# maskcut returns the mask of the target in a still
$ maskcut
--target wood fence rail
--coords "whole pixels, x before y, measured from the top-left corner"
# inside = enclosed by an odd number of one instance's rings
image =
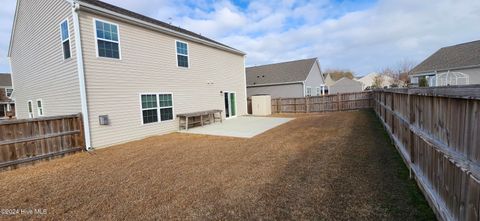
[[[272,113],[301,113],[324,112],[351,110],[362,109],[367,108],[371,108],[373,103],[371,98],[372,94],[371,92],[358,92],[356,93],[348,93],[327,95],[321,96],[317,96],[297,98],[276,98],[272,99]]]
[[[0,170],[8,168],[15,168],[20,164],[44,159],[48,159],[57,156],[67,154],[73,152],[82,150],[85,146],[84,137],[84,132],[81,113],[74,115],[70,115],[21,120],[12,120],[0,121]]]
[[[378,90],[373,92],[374,110],[381,120],[393,141],[439,219],[444,220],[480,220],[480,131],[480,84],[471,86],[442,87],[432,88],[398,89]]]

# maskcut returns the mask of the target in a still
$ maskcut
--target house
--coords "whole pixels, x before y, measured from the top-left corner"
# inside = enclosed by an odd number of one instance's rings
[[[7,119],[14,115],[15,108],[15,104],[11,97],[12,97],[13,89],[11,78],[11,75],[9,74],[4,73],[0,73],[0,120],[5,119]]]
[[[411,85],[418,86],[421,78],[425,79],[429,86],[465,85],[466,84],[480,84],[480,40],[479,40],[442,48],[437,51],[418,65],[409,74]]]
[[[344,93],[348,93],[359,92],[363,91],[363,83],[360,82],[349,78],[348,77],[344,77],[334,82],[332,85],[328,86],[330,95],[331,94]]]
[[[389,87],[394,83],[394,79],[391,77],[387,75],[381,75],[377,73],[373,72],[372,72],[356,80],[363,84],[363,90],[368,89],[366,88],[371,88],[374,86],[376,78],[380,76],[381,78],[381,83],[380,87],[382,88]]]
[[[216,109],[223,110],[223,119],[246,114],[245,53],[204,36],[142,15],[104,2],[92,0],[18,0],[8,55],[11,61],[12,74],[15,87],[16,111],[18,118],[27,118],[82,113],[85,132],[86,146],[98,148],[160,134],[178,131],[179,125],[177,114]]]
[[[317,58],[311,58],[309,59],[299,60],[265,65],[250,67],[246,69],[247,95],[249,97],[253,95],[269,95],[274,98],[285,97],[295,97],[316,96],[325,94],[325,87],[323,77],[322,77],[320,65]]]

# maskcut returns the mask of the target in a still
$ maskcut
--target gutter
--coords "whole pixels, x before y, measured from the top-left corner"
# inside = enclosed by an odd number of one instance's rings
[[[79,78],[80,93],[83,125],[84,124],[85,147],[87,151],[92,150],[91,143],[91,135],[89,122],[89,118],[87,98],[84,67],[81,39],[79,16],[77,11],[80,9],[80,5],[76,2],[72,2],[72,10],[74,29],[75,44],[77,65],[78,78]]]
[[[463,69],[474,68],[480,68],[480,64],[476,65],[463,66],[451,68],[443,69],[432,70],[419,72],[412,74],[408,75],[411,76],[420,76],[427,75],[431,73],[445,71],[450,71]]]
[[[195,37],[182,33],[163,27],[129,16],[125,15],[100,7],[83,2],[79,1],[74,1],[82,6],[80,10],[83,10],[98,14],[99,13],[108,16],[113,16],[124,20],[128,22],[133,23],[132,22],[143,27],[149,28],[163,33],[169,35],[186,39],[202,44],[219,49],[229,52],[241,55],[246,55],[246,53],[242,51],[232,48],[221,45]]]
[[[298,84],[302,83],[303,85],[304,81],[295,81],[293,82],[287,82],[277,83],[263,84],[247,85],[247,87],[254,87],[271,86],[285,85],[292,84]]]

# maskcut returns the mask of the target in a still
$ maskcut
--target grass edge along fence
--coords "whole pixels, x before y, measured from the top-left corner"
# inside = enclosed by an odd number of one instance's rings
[[[68,115],[18,120],[10,120],[0,121],[0,171],[3,170],[16,168],[21,164],[32,163],[36,161],[53,158],[82,150],[85,146],[84,137],[84,131],[82,117],[81,113],[73,115]]]
[[[381,120],[399,152],[410,169],[415,179],[440,220],[480,220],[480,99],[480,85],[469,85],[467,86],[459,86],[424,88],[396,89],[377,90],[373,92],[374,110]]]

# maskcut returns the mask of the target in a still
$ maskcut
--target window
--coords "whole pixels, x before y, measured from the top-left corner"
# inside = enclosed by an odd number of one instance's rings
[[[189,66],[188,50],[188,46],[187,43],[176,41],[176,46],[177,62],[177,66],[180,67],[184,67],[188,68]]]
[[[7,97],[11,97],[12,93],[13,93],[13,89],[5,89],[5,93]]]
[[[316,87],[316,96],[320,96],[321,94],[321,92],[320,87]]]
[[[173,120],[173,101],[172,94],[142,94],[141,96],[142,120],[143,124],[153,123],[155,122]]]
[[[66,20],[62,22],[60,26],[61,36],[62,45],[63,51],[64,59],[67,59],[71,57],[70,38],[69,33],[69,29],[68,20]]]
[[[160,113],[160,117],[161,121],[173,120],[173,108],[172,95],[170,94],[159,94]]]
[[[44,116],[44,112],[43,103],[41,99],[37,100],[37,110],[38,116]]]
[[[306,96],[311,96],[312,94],[312,88],[309,86],[307,86],[306,89]]]
[[[6,117],[7,107],[8,106],[10,105],[6,104],[0,104],[0,118],[2,118]]]
[[[102,57],[120,59],[119,32],[118,25],[97,20],[95,20],[95,30],[96,42],[98,51],[97,56]]]
[[[29,118],[33,118],[33,112],[32,101],[28,101],[27,106],[28,108]]]

